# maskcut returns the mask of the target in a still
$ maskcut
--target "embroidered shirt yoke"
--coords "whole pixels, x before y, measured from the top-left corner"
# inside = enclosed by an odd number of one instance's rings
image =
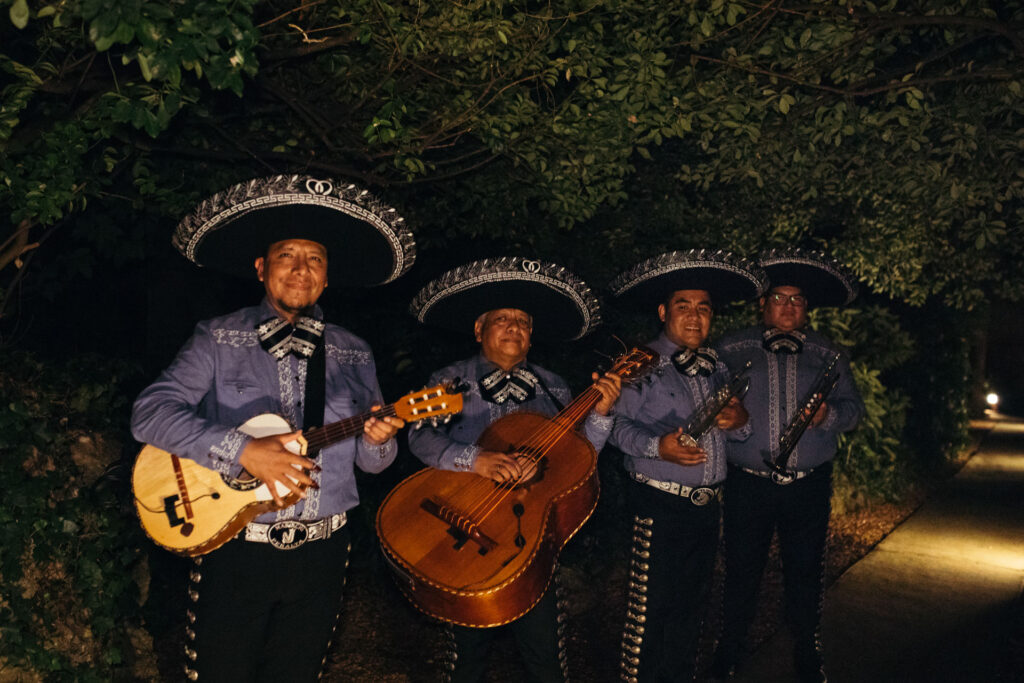
[[[827,364],[839,349],[823,336],[809,329],[802,330],[806,337],[799,353],[774,353],[764,347],[764,327],[756,326],[732,334],[722,339],[718,346],[720,354],[730,368],[740,368],[747,360],[751,361],[749,389],[744,399],[754,436],[746,442],[729,444],[729,463],[768,473],[763,460],[768,452],[774,457],[778,452],[779,437],[796,414],[822,367]],[[849,364],[844,354],[838,365],[840,376],[837,385],[826,401],[829,411],[825,421],[816,427],[807,429],[788,461],[790,469],[804,471],[812,469],[832,459],[836,451],[837,434],[853,429],[864,413],[864,407],[854,382]]]
[[[294,428],[302,424],[307,358],[285,353],[279,360],[261,347],[256,326],[276,314],[266,299],[258,306],[245,308],[225,316],[200,323],[168,369],[138,397],[133,408],[132,431],[136,439],[234,477],[242,471],[237,459],[250,438],[236,428],[258,414],[275,413],[285,418]],[[359,503],[353,466],[368,472],[379,472],[392,462],[398,450],[394,440],[378,447],[357,436],[328,447],[315,458],[323,471],[312,475],[321,488],[307,490],[307,498],[278,513],[267,513],[257,518],[261,523],[286,518],[316,519],[346,511]],[[327,324],[324,331],[326,362],[324,421],[328,424],[369,410],[373,403],[382,403],[372,355],[367,343],[338,326]],[[322,320],[322,313],[316,307],[315,317]]]
[[[703,465],[684,466],[661,459],[659,455],[659,442],[663,436],[683,426],[696,410],[730,379],[724,362],[717,361],[710,376],[697,373],[692,376],[678,370],[670,359],[679,349],[664,333],[647,345],[660,355],[659,365],[648,380],[624,387],[616,411],[616,417],[611,442],[624,453],[624,465],[627,470],[655,480],[673,482],[692,487],[715,485],[724,480],[726,473],[725,439],[746,439],[751,434],[747,426],[727,432],[712,427],[700,440],[699,444],[709,456]]]
[[[437,427],[427,426],[409,432],[409,448],[423,462],[440,470],[471,471],[480,448],[474,444],[478,438],[491,423],[504,416],[518,411],[530,411],[551,417],[559,410],[543,388],[537,386],[533,396],[520,403],[510,400],[499,403],[488,401],[481,396],[479,380],[494,371],[495,366],[479,354],[437,371],[430,378],[428,386],[459,377],[468,387],[463,395],[463,411],[448,424]],[[598,451],[603,447],[611,428],[612,417],[598,415],[592,411],[584,421],[583,434]],[[571,396],[568,386],[560,377],[536,365],[528,364],[529,370],[536,374],[563,406],[569,403]]]

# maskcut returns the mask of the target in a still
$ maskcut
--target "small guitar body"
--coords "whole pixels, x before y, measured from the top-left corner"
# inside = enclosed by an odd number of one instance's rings
[[[147,444],[136,458],[132,480],[136,508],[143,528],[155,543],[175,553],[194,556],[212,551],[232,538],[249,522],[261,514],[275,508],[268,486],[254,479],[244,481],[224,476],[187,458],[182,458]],[[263,414],[253,417],[238,430],[256,438],[293,431],[286,420],[275,414]],[[298,495],[279,485],[278,492],[288,506],[300,500]],[[301,454],[301,446],[296,440],[286,446],[292,453]]]
[[[257,479],[233,479],[195,462],[147,444],[138,455],[133,471],[132,482],[136,509],[143,529],[154,542],[170,551],[187,556],[197,556],[214,550],[238,534],[244,526],[261,514],[276,508],[268,486]],[[304,430],[300,439],[286,445],[289,451],[304,456],[308,450],[315,452],[332,444],[362,433],[364,423],[372,417],[396,416],[409,423],[424,420],[446,419],[462,410],[462,395],[447,385],[439,385],[405,395],[393,404],[325,426]],[[258,438],[294,431],[283,417],[272,414],[262,414],[252,418],[237,429],[243,433]],[[297,502],[300,496],[278,483],[278,493],[287,508]]]
[[[403,593],[424,613],[442,620],[471,627],[489,627],[511,622],[530,610],[545,592],[562,546],[579,530],[595,509],[599,491],[594,447],[580,434],[540,415],[525,412],[508,415],[492,424],[476,442],[483,450],[530,453],[521,445],[525,436],[547,430],[553,433],[548,455],[540,457],[535,474],[509,491],[473,473],[445,471],[429,468],[412,475],[391,491],[378,510],[377,529],[383,548]]]

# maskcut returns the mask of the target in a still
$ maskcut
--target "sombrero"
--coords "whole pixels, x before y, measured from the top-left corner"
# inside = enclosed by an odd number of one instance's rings
[[[254,260],[263,255],[270,244],[287,239],[308,239],[324,245],[328,253],[328,278],[332,285],[367,286],[389,283],[407,271],[415,259],[415,246],[412,234],[396,211],[380,202],[367,192],[347,182],[294,175],[255,179],[235,185],[203,201],[177,227],[172,242],[184,256],[198,265],[245,277],[252,276]]]
[[[821,252],[804,250],[793,248],[783,248],[769,250],[761,255],[760,262],[767,275],[771,286],[792,286],[800,288],[807,298],[810,306],[840,306],[848,304],[857,296],[858,287],[853,275],[839,263]]]
[[[581,338],[599,324],[601,319],[599,302],[586,283],[565,268],[553,263],[519,257],[502,257],[471,262],[446,272],[423,287],[410,303],[410,312],[420,322],[466,333],[472,331],[474,321],[486,311],[503,308],[514,308],[526,311],[533,317],[533,336],[540,339],[565,340]]]
[[[715,305],[723,305],[733,301],[754,299],[764,291],[767,281],[764,273],[757,264],[748,259],[720,250],[697,249],[686,251],[672,251],[642,261],[619,275],[608,286],[615,296],[628,298],[646,305],[654,305],[663,302],[671,292],[684,289],[696,289],[708,291]]]

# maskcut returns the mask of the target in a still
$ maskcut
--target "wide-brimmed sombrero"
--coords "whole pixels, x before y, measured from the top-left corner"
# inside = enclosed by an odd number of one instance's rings
[[[628,298],[647,306],[663,303],[673,291],[688,289],[707,290],[715,306],[724,305],[734,301],[749,300],[762,294],[767,284],[767,280],[761,268],[751,260],[720,250],[695,249],[687,251],[673,251],[642,261],[619,275],[610,283],[609,288],[615,296]]]
[[[525,311],[533,317],[533,336],[540,339],[565,340],[582,338],[601,322],[600,304],[585,282],[562,266],[552,263],[519,257],[503,257],[472,262],[446,272],[423,287],[410,304],[410,311],[420,322],[470,334],[476,318],[488,311],[503,308],[513,308]]]
[[[760,256],[760,263],[767,275],[771,286],[791,286],[800,288],[807,298],[809,306],[840,306],[848,304],[857,296],[858,287],[853,275],[839,263],[821,252],[788,248],[771,249]]]
[[[331,285],[368,286],[387,283],[399,277],[410,268],[415,258],[415,246],[412,234],[395,210],[377,200],[367,191],[347,182],[295,175],[255,179],[235,185],[205,200],[177,226],[172,242],[182,254],[198,265],[244,277],[251,277],[254,272],[254,259],[265,254],[268,245],[287,239],[307,239],[325,245],[328,255],[328,278]]]

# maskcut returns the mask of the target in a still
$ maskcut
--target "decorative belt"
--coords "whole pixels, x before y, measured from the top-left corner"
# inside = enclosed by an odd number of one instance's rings
[[[636,472],[631,472],[630,477],[634,480],[663,492],[689,499],[691,503],[697,506],[703,506],[714,500],[720,500],[721,491],[722,487],[720,485],[712,487],[703,486],[699,487],[689,487],[676,482],[672,482],[656,480]]]
[[[312,522],[304,522],[296,520],[284,520],[269,524],[254,522],[250,522],[244,529],[244,540],[251,542],[268,543],[279,550],[288,550],[297,548],[308,542],[327,539],[336,531],[344,526],[347,521],[347,516],[345,512]]]
[[[813,468],[805,471],[792,471],[784,475],[776,472],[766,472],[741,466],[737,468],[748,474],[763,478],[768,479],[779,485],[787,485],[795,481],[808,476],[814,472],[817,468]]]

